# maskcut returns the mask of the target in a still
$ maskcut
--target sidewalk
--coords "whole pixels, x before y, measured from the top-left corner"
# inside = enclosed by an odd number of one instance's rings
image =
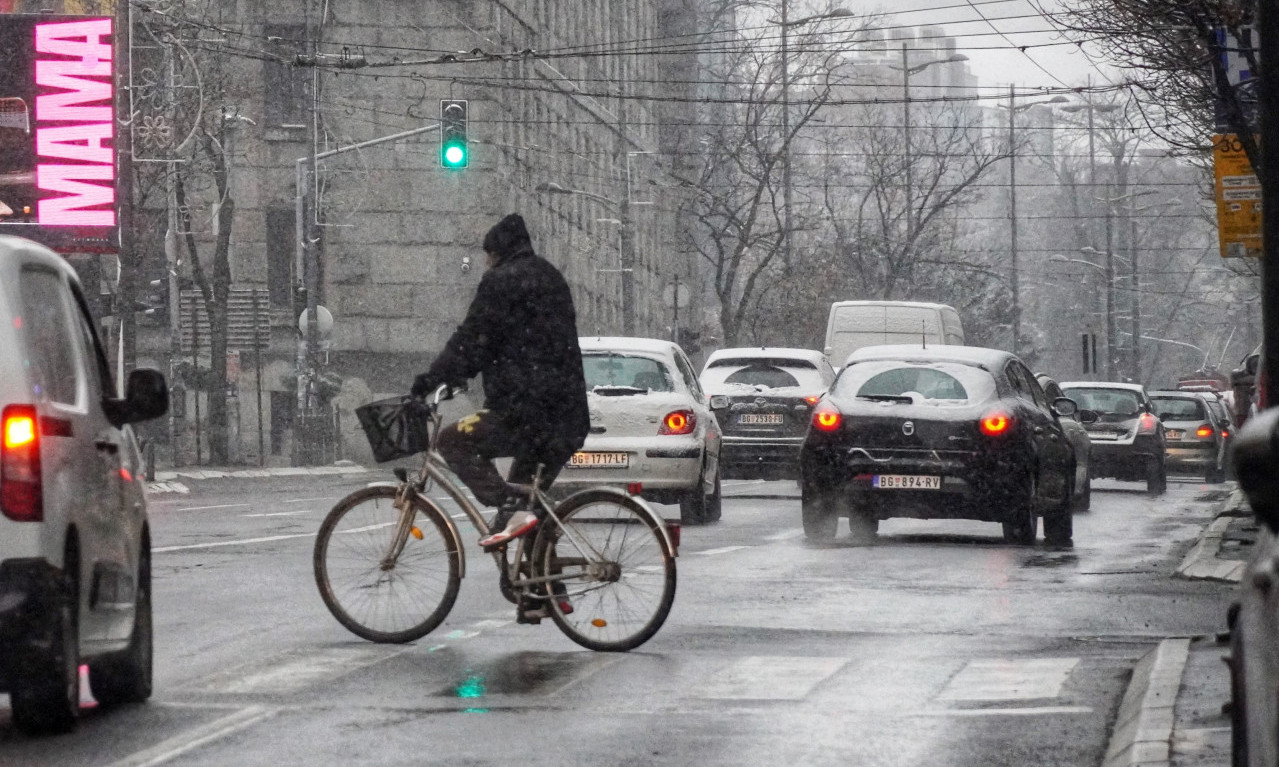
[[[1228,653],[1228,641],[1224,633],[1219,636],[1167,638],[1137,663],[1121,706],[1102,767],[1231,767],[1230,716],[1224,705],[1230,700],[1230,674],[1223,660]],[[1220,492],[1218,513],[1177,568],[1178,577],[1238,584],[1256,540],[1256,523],[1242,493],[1232,483]],[[1225,632],[1225,607],[1223,603],[1221,632]]]

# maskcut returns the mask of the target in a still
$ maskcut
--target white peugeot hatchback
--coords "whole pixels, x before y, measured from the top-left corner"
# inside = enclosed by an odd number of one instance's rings
[[[678,503],[683,524],[700,524],[720,519],[721,507],[719,461],[721,431],[688,357],[677,344],[659,339],[611,337],[585,337],[580,339],[591,420],[590,432],[582,449],[573,456],[554,483],[560,489],[578,489],[594,485],[640,486],[643,498],[658,503]]]
[[[0,685],[10,696],[13,723],[25,732],[58,732],[73,728],[79,711],[79,664],[89,664],[92,691],[101,705],[144,701],[151,693],[152,642],[150,546],[139,452],[129,423],[156,417],[167,411],[167,389],[163,376],[154,370],[133,370],[124,400],[116,397],[106,358],[74,270],[55,252],[24,239],[0,235],[0,393]]]

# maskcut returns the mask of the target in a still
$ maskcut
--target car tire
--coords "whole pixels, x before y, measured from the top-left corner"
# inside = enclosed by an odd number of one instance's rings
[[[859,545],[871,545],[877,540],[878,528],[878,519],[870,513],[853,508],[848,512],[848,525],[852,543]]]
[[[1037,494],[1037,484],[1033,473],[1024,484],[1025,486],[1020,494],[1011,501],[1011,518],[1001,524],[1005,541],[1018,545],[1032,545],[1035,541],[1038,525],[1034,507]]]
[[[1226,482],[1226,472],[1223,468],[1213,467],[1206,472],[1205,481],[1209,484],[1220,484]]]
[[[1167,477],[1165,465],[1161,460],[1152,460],[1147,464],[1146,473],[1147,494],[1154,496],[1159,496],[1165,493],[1167,489]]]
[[[697,487],[682,495],[679,502],[681,524],[692,526],[705,524],[719,520],[722,512],[721,480],[716,476],[712,493],[708,495],[704,492],[705,480],[705,464],[703,464],[703,474],[699,475]]]
[[[29,735],[66,733],[74,729],[79,713],[79,558],[74,543],[68,545],[62,576],[53,600],[49,641],[46,646],[28,645],[15,655],[10,692],[13,725],[20,731]]]
[[[1073,498],[1073,492],[1070,492],[1052,513],[1043,516],[1044,539],[1049,545],[1060,546],[1071,546],[1073,535],[1073,518],[1072,514]]]
[[[810,542],[827,543],[835,538],[839,519],[834,505],[834,498],[830,491],[811,491],[806,488],[802,494],[801,507],[803,529],[806,537]]]
[[[1091,475],[1085,479],[1083,489],[1079,495],[1075,506],[1075,510],[1082,511],[1090,510],[1091,506]]]
[[[153,638],[151,596],[151,570],[149,541],[144,537],[140,557],[135,609],[135,622],[128,647],[124,652],[104,658],[90,665],[89,677],[91,689],[96,700],[103,706],[145,702],[152,694]]]

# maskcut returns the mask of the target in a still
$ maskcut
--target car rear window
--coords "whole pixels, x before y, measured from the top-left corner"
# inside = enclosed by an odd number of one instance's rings
[[[892,397],[909,396],[914,401],[928,404],[955,405],[980,403],[993,398],[997,390],[995,380],[989,372],[980,368],[959,363],[916,363],[877,360],[857,363],[846,367],[835,383],[833,391],[837,396],[878,397]]]
[[[1100,413],[1127,416],[1135,416],[1140,412],[1141,401],[1139,395],[1134,391],[1119,389],[1091,388],[1069,388],[1064,390],[1066,396],[1074,400],[1081,409],[1087,409]]]
[[[588,353],[583,355],[583,366],[587,389],[628,387],[643,390],[662,392],[674,391],[672,379],[666,367],[661,361],[648,357],[609,353]]]
[[[738,385],[749,387],[781,388],[798,387],[819,391],[824,388],[819,371],[810,363],[802,361],[753,360],[719,360],[702,373],[701,380],[704,387],[714,387]]]
[[[1156,412],[1162,420],[1204,420],[1205,416],[1202,402],[1196,400],[1177,398],[1165,398],[1151,397]]]

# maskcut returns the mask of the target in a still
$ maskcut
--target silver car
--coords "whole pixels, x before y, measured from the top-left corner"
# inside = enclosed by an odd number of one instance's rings
[[[1150,398],[1164,427],[1166,463],[1170,472],[1203,474],[1207,483],[1217,484],[1226,480],[1226,441],[1230,431],[1207,398],[1212,397],[1215,404],[1215,395],[1185,391],[1156,391],[1150,393]]]
[[[594,485],[636,486],[644,499],[660,503],[679,503],[682,524],[700,524],[719,520],[721,513],[720,453],[721,430],[685,353],[676,343],[655,339],[619,337],[584,337],[580,339],[591,420],[590,432],[582,449],[572,457],[555,482],[555,488],[573,490]]]
[[[10,696],[13,723],[25,732],[62,732],[73,728],[79,711],[79,667],[87,662],[93,694],[102,705],[143,701],[151,695],[152,676],[150,540],[138,449],[129,424],[161,415],[168,409],[165,378],[154,370],[134,370],[123,399],[117,398],[102,345],[74,271],[61,256],[34,242],[0,235],[0,352],[6,362],[0,368],[0,685]]]

